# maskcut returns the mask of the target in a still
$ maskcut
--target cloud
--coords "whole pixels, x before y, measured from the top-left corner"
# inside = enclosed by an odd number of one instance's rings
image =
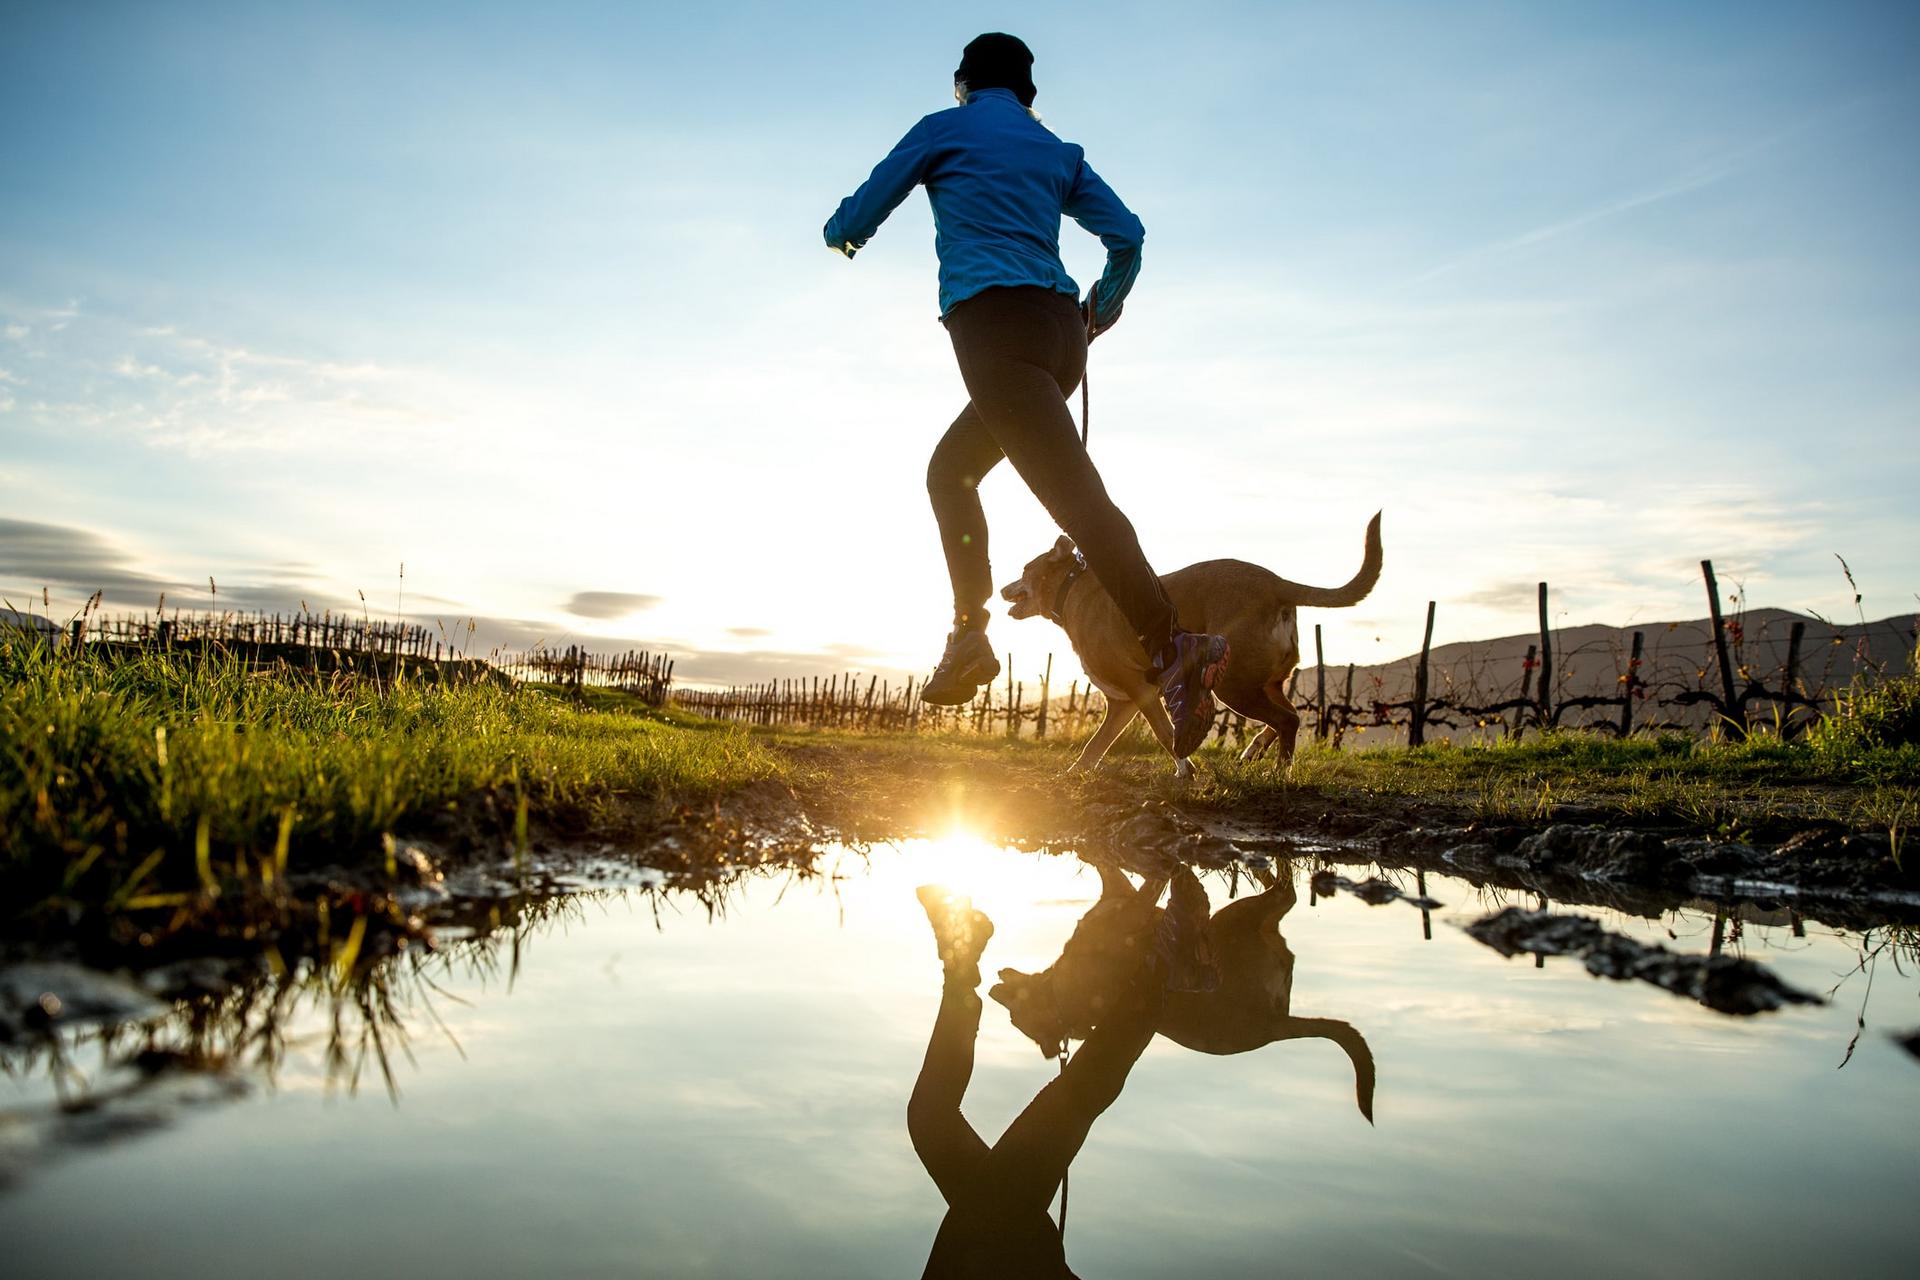
[[[698,653],[675,656],[675,682],[714,685],[735,685],[761,683],[781,679],[809,679],[847,673],[851,659],[840,651],[866,652],[853,645],[829,645],[825,650],[807,652],[762,650],[739,653]],[[860,666],[855,674],[874,676],[898,684],[914,673],[893,666]]]
[[[764,638],[773,634],[769,629],[758,627],[734,627],[727,629],[726,634],[741,638]]]
[[[0,588],[36,595],[44,588],[83,598],[100,592],[106,605],[152,609],[164,592],[173,608],[295,613],[304,605],[315,611],[359,612],[360,602],[329,594],[286,573],[264,570],[275,581],[265,584],[242,580],[217,581],[218,594],[210,594],[206,577],[184,580],[143,570],[133,553],[105,535],[83,528],[0,517]]]
[[[661,597],[654,595],[604,591],[588,591],[574,594],[563,607],[565,611],[579,617],[601,620],[616,619],[652,608],[661,602]]]
[[[18,343],[34,332],[39,344],[33,355],[46,360],[37,379],[38,399],[22,406],[30,424],[56,430],[70,437],[77,431],[138,440],[150,445],[201,454],[236,450],[389,452],[422,449],[453,440],[474,418],[473,394],[428,371],[287,355],[184,333],[168,325],[140,325],[72,308],[36,311],[36,326],[8,325],[6,335]]]
[[[89,596],[100,590],[111,603],[152,605],[161,592],[187,589],[184,584],[138,570],[131,555],[99,534],[72,527],[0,517],[0,579],[26,587],[61,588]]]

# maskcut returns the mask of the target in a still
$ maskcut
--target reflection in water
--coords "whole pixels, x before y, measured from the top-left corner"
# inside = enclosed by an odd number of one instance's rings
[[[1048,1215],[1048,1208],[1095,1121],[1118,1096],[1130,1070],[1153,1037],[1158,1003],[1142,973],[1115,973],[1115,1013],[1091,1029],[1083,1045],[989,1148],[960,1112],[961,1103],[972,1074],[982,1008],[977,960],[991,933],[991,925],[963,899],[946,900],[922,890],[946,969],[941,1002],[925,1058],[908,1103],[908,1127],[913,1147],[948,1205],[924,1272],[927,1277],[1068,1277],[1061,1229]]]
[[[1839,1256],[1894,1275],[1910,1244],[1898,1226],[1917,1165],[1904,1127],[1916,1067],[1877,1032],[1912,1023],[1911,932],[1840,933],[1727,917],[1726,947],[1767,948],[1785,976],[1821,990],[1851,970],[1841,1006],[1733,1024],[1665,995],[1596,982],[1574,966],[1506,966],[1458,928],[1502,896],[1436,876],[1436,896],[1465,907],[1436,917],[1431,939],[1405,904],[1371,908],[1357,889],[1313,906],[1304,859],[1255,885],[1133,860],[1098,881],[1073,857],[909,843],[896,854],[841,850],[809,884],[765,876],[555,899],[480,904],[440,927],[436,947],[345,964],[317,943],[276,975],[261,962],[183,965],[128,1026],[1,1049],[0,1157],[32,1172],[0,1196],[7,1277],[87,1274],[206,1275],[206,1222],[232,1257],[272,1257],[287,1280],[334,1274],[342,1222],[383,1273],[736,1275],[1071,1274],[1122,1276],[1269,1274],[1273,1268],[1364,1275],[1501,1274],[1619,1275],[1671,1258],[1700,1274],[1813,1274]],[[912,886],[941,876],[964,881],[999,926],[985,957],[1009,969],[997,988],[1011,1025],[969,966],[986,927],[956,909],[936,912],[958,983],[944,984],[937,1017],[923,977],[928,927]],[[1704,950],[1715,916],[1710,904],[1655,920],[1607,914],[1609,928]],[[1374,1053],[1388,1065],[1393,1123],[1364,1133],[1350,1098],[1371,1111]],[[1062,1072],[1032,1051],[1052,1031],[1082,1043]],[[1871,988],[1867,1033],[1844,1073],[1833,1069]],[[1753,1124],[1764,1123],[1780,1160],[1751,1159]],[[1071,1163],[1071,1232],[1048,1219],[1050,1196],[1064,1208]],[[1320,1047],[1256,1048],[1309,1037],[1341,1045],[1345,1060]],[[1352,1226],[1356,1187],[1367,1203],[1365,1230]],[[1753,1221],[1793,1223],[1759,1239]]]
[[[1281,1041],[1323,1038],[1339,1046],[1353,1064],[1359,1110],[1371,1121],[1376,1068],[1364,1036],[1345,1020],[1292,1015],[1291,1003],[1295,958],[1280,931],[1280,923],[1297,902],[1293,864],[1282,860],[1274,872],[1254,871],[1264,891],[1230,903],[1209,917],[1205,889],[1184,866],[1135,886],[1120,870],[1101,864],[1102,893],[1054,964],[1038,975],[1004,969],[992,995],[1009,1008],[1014,1024],[1050,1054],[1069,1036],[1083,1036],[1098,1022],[1123,967],[1140,961],[1159,962],[1167,970],[1164,1001],[1156,1022],[1159,1033],[1185,1047],[1215,1056],[1243,1053]],[[1166,909],[1156,905],[1162,891],[1170,893]]]
[[[295,1057],[317,1059],[323,1092],[353,1095],[375,1075],[392,1101],[399,1102],[398,1060],[413,1061],[413,1038],[423,1032],[442,1036],[464,1058],[466,1054],[440,1014],[437,1002],[468,1003],[448,986],[512,988],[527,942],[536,934],[582,921],[588,904],[609,892],[628,892],[651,902],[657,918],[663,889],[650,883],[624,890],[522,896],[457,903],[458,921],[442,928],[433,946],[413,945],[378,957],[340,948],[285,964],[276,950],[235,960],[208,959],[178,963],[148,973],[149,986],[172,1001],[160,1015],[66,1030],[0,1044],[0,1073],[22,1083],[45,1082],[33,1103],[0,1110],[0,1186],[64,1151],[160,1130],[199,1106],[244,1098],[258,1082],[274,1088]],[[728,882],[701,881],[688,888],[713,919],[732,895],[738,879]]]
[[[991,994],[1044,1053],[1061,1055],[1062,1068],[989,1148],[961,1113],[982,1012],[978,961],[994,929],[985,915],[931,885],[920,891],[943,960],[944,978],[940,1008],[909,1106],[908,1127],[914,1149],[948,1205],[925,1269],[926,1277],[1070,1277],[1064,1253],[1065,1197],[1057,1226],[1047,1211],[1096,1119],[1117,1099],[1131,1070],[1156,1033],[1202,1054],[1237,1055],[1283,1040],[1323,1038],[1338,1044],[1353,1064],[1359,1110],[1371,1123],[1375,1082],[1374,1059],[1363,1036],[1346,1022],[1290,1014],[1294,959],[1278,927],[1297,900],[1291,863],[1281,863],[1277,874],[1258,873],[1264,890],[1212,914],[1203,886],[1184,865],[1135,886],[1118,868],[1098,864],[1103,889],[1052,965],[1037,975],[1004,968]],[[1085,1041],[1069,1057],[1069,1038]]]

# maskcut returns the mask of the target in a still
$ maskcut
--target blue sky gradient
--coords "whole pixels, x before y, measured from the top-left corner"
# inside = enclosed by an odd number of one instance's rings
[[[0,106],[8,197],[0,203],[0,520],[0,589],[81,598],[110,565],[126,604],[154,583],[230,582],[233,602],[390,600],[406,561],[409,609],[484,616],[502,640],[633,639],[702,654],[687,669],[721,679],[850,665],[911,671],[937,652],[947,590],[921,482],[927,453],[964,398],[936,312],[930,218],[915,195],[853,264],[826,253],[817,228],[916,117],[945,106],[960,45],[983,29],[1012,29],[1034,47],[1042,117],[1087,154],[1148,226],[1144,269],[1123,323],[1093,349],[1094,455],[1159,568],[1235,554],[1306,581],[1347,577],[1367,514],[1386,508],[1387,573],[1372,600],[1324,620],[1335,658],[1374,662],[1416,646],[1425,599],[1440,600],[1439,640],[1525,631],[1534,581],[1552,580],[1564,623],[1697,616],[1702,556],[1757,604],[1852,615],[1834,553],[1848,557],[1876,616],[1911,607],[1920,584],[1920,258],[1920,10],[1904,4],[1036,5],[978,9],[756,5],[424,5],[7,4],[0,8]],[[1052,539],[1045,516],[1004,467],[985,486],[1000,581]],[[590,619],[566,608],[581,591],[659,598],[632,616]],[[1001,624],[1003,648],[1066,651],[1045,623]],[[1099,273],[1098,243],[1067,227],[1066,263],[1083,285]],[[62,554],[45,531],[23,552],[22,521],[76,531]]]

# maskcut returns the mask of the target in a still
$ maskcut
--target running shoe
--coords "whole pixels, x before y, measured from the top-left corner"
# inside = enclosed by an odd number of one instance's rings
[[[921,688],[920,697],[923,702],[938,706],[961,706],[971,701],[980,686],[991,682],[1000,672],[1001,666],[984,631],[972,628],[956,628],[949,636],[940,662]]]
[[[920,885],[916,892],[934,932],[937,948],[948,979],[968,989],[976,988],[981,980],[978,961],[995,930],[989,918],[973,908],[969,898],[952,894],[939,885]]]
[[[1175,635],[1161,661],[1160,692],[1174,733],[1174,755],[1183,761],[1200,747],[1211,727],[1215,706],[1211,689],[1225,669],[1230,647],[1222,635],[1180,632]]]
[[[1155,961],[1165,990],[1180,992],[1210,992],[1218,988],[1220,977],[1211,925],[1211,907],[1205,891],[1191,871],[1182,866],[1173,877],[1168,902],[1157,923],[1155,934]]]

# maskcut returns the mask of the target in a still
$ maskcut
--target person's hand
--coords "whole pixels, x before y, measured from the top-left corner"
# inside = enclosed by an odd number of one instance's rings
[[[843,242],[837,245],[829,244],[828,248],[832,251],[852,260],[860,247],[851,242]]]
[[[1120,313],[1116,312],[1105,324],[1100,324],[1097,317],[1095,292],[1090,290],[1087,299],[1081,304],[1081,316],[1087,330],[1089,343],[1117,323]]]

